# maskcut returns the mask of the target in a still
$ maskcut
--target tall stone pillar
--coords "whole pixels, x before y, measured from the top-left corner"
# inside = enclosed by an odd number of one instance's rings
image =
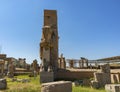
[[[69,63],[70,68],[74,68],[74,61],[72,60],[70,60]]]
[[[38,66],[36,58],[34,61],[33,59],[33,70],[37,72],[38,70]]]
[[[13,62],[9,62],[11,63],[8,65],[8,76],[9,78],[13,78],[14,76],[15,66],[14,68]]]
[[[65,56],[64,58],[62,53],[59,59],[58,60],[59,65],[58,63],[59,67],[59,68],[64,69],[66,69],[66,65]]]
[[[61,63],[62,65],[61,59],[62,58],[58,58],[58,68],[61,68]]]
[[[82,68],[82,60],[79,60],[79,68]]]
[[[57,11],[55,10],[44,10],[44,23],[42,31],[42,36],[40,44],[40,56],[42,63],[42,68],[43,70],[41,71],[46,72],[52,72],[50,71],[56,72],[58,69],[58,35],[57,20]],[[46,74],[50,75],[51,74],[47,73]],[[42,78],[45,78],[43,77],[42,76],[41,74],[41,77]],[[45,74],[44,72],[43,76],[44,75]],[[55,73],[50,73],[53,74]],[[51,76],[53,77],[52,74]]]
[[[0,78],[3,77],[4,71],[4,61],[0,61]]]

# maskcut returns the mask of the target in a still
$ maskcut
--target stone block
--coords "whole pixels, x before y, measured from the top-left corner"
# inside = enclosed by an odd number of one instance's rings
[[[41,86],[41,92],[72,92],[72,82],[68,81],[57,81],[57,82],[43,83]]]
[[[111,82],[111,80],[110,73],[94,73],[95,81],[99,82],[99,86],[102,87],[106,86],[104,85],[106,84],[110,84]]]
[[[104,64],[106,65],[101,65],[101,72],[106,73],[110,73],[110,65],[108,64]]]
[[[54,80],[54,72],[40,72],[40,83],[42,83],[53,82]]]
[[[105,87],[106,92],[120,92],[120,84],[106,84]]]
[[[98,82],[93,80],[92,82],[91,80],[91,87],[97,89],[99,88],[99,83]]]
[[[0,90],[8,88],[7,87],[7,83],[6,79],[0,79]]]

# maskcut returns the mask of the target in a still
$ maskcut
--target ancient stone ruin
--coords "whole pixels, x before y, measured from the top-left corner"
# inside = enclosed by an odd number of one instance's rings
[[[57,82],[43,83],[41,86],[41,92],[72,92],[72,82],[68,81],[57,81]]]
[[[105,87],[106,92],[120,92],[120,84],[106,84]]]
[[[40,56],[42,63],[40,69],[41,67],[40,72],[41,70],[40,75],[41,82],[44,82],[43,80],[47,80],[45,82],[47,81],[50,82],[48,81],[53,81],[54,79],[54,74],[58,69],[58,35],[57,20],[57,11],[55,10],[44,10],[44,24],[42,30],[42,36],[40,44]]]
[[[15,66],[14,68],[13,62],[10,62],[9,66],[8,64],[8,73],[7,74],[9,78],[13,78],[14,76]]]
[[[87,59],[83,57],[81,57],[81,60],[79,62],[79,67],[82,68],[87,68],[88,66],[88,59]]]
[[[106,84],[110,84],[111,82],[111,77],[110,68],[109,64],[106,64],[105,60],[88,60],[87,58],[81,57],[81,59],[65,59],[65,58],[62,53],[59,58],[58,55],[58,42],[59,38],[58,36],[57,17],[57,11],[55,10],[44,10],[44,24],[42,30],[42,36],[40,44],[40,58],[42,62],[41,61],[40,68],[40,82],[44,84],[41,85],[41,92],[71,92],[71,82],[61,81],[55,82],[53,81],[60,80],[66,80],[75,81],[73,84],[76,86],[82,85],[83,86],[92,86],[92,88],[100,88],[105,87]],[[113,82],[118,83],[119,83],[119,73],[115,74],[112,74],[113,78]],[[34,70],[36,70],[36,66],[35,62],[33,62],[34,68]],[[93,78],[94,76],[94,80],[91,81],[90,78]],[[98,65],[99,63],[104,64],[104,65]],[[96,70],[100,69],[101,71]],[[115,88],[112,85],[113,89]],[[109,89],[111,86],[107,88]],[[95,70],[91,70],[94,69],[95,69]],[[99,67],[101,66],[101,68]],[[95,66],[92,66],[93,65]],[[116,88],[116,85],[115,86]]]
[[[92,83],[91,84],[93,88],[99,88],[103,87],[107,84],[110,84],[111,82],[110,72],[110,68],[109,64],[104,64],[106,65],[102,65],[101,68],[101,72],[95,72],[94,75],[95,80],[90,82]]]
[[[0,90],[6,89],[7,87],[7,83],[6,79],[0,79]]]
[[[61,69],[66,69],[66,67],[65,56],[64,58],[62,53],[61,55],[58,59],[58,67]]]
[[[2,78],[4,74],[4,61],[0,61],[0,78]]]

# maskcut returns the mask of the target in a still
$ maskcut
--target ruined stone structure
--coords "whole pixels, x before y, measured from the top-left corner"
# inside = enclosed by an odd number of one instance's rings
[[[55,72],[59,71],[58,70],[58,36],[57,21],[57,11],[55,10],[44,10],[44,24],[42,30],[42,36],[40,44],[40,57],[42,62],[40,68],[40,82],[43,83],[54,81],[55,76]]]
[[[8,75],[7,73],[8,77],[13,78],[14,77],[15,65],[14,67],[13,62],[10,62],[9,66],[8,64]]]
[[[33,66],[33,70],[37,72],[38,72],[38,64],[36,58],[35,61],[34,59],[32,64]]]
[[[4,70],[5,62],[6,54],[0,54],[0,78],[2,78],[4,74]]]
[[[17,62],[16,63],[16,67],[21,68],[27,69],[26,68],[27,66],[26,62],[26,58],[19,58]]]
[[[74,68],[74,60],[71,59],[69,62],[69,64],[70,68]]]
[[[51,70],[56,71],[58,68],[58,36],[57,21],[57,11],[55,10],[44,10],[44,23],[42,31],[42,36],[40,44],[40,56],[42,63],[43,71],[48,71],[48,68],[53,69]]]
[[[110,84],[111,82],[110,72],[110,68],[109,64],[104,64],[106,65],[102,65],[101,68],[101,72],[95,72],[94,75],[95,80],[91,82],[92,87],[95,88],[99,88],[103,87],[107,84]]]
[[[65,56],[64,58],[62,53],[60,57],[58,60],[58,65],[60,69],[66,69],[66,67]]]
[[[120,83],[120,73],[119,72],[117,73],[111,73],[111,83]]]
[[[31,73],[32,71],[31,76],[35,75],[33,76],[36,77],[39,72],[39,65],[37,60],[36,59],[32,61],[34,62],[32,64],[31,62],[30,69]]]
[[[120,84],[106,84],[105,87],[106,92],[120,92]]]
[[[82,68],[87,68],[88,66],[88,59],[81,57],[81,60],[79,62],[79,67]]]
[[[4,61],[0,61],[0,78],[3,77],[4,71]]]
[[[68,81],[57,81],[57,82],[43,83],[41,86],[41,92],[72,92],[72,82]]]

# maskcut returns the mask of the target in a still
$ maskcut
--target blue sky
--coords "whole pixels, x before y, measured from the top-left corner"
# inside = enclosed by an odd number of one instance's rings
[[[4,53],[8,55],[8,57],[23,58],[27,58],[27,62],[31,63],[33,61],[32,60],[36,59],[40,62],[39,55],[39,46],[41,35],[43,23],[43,10],[46,9],[52,9],[57,10],[58,14],[58,30],[60,39],[59,40],[59,54],[63,53],[66,58],[74,58],[78,59],[81,57],[85,57],[89,59],[95,59],[113,56],[117,56],[120,55],[120,41],[119,43],[120,37],[120,1],[118,0],[0,0],[0,50],[2,47],[1,53]]]

